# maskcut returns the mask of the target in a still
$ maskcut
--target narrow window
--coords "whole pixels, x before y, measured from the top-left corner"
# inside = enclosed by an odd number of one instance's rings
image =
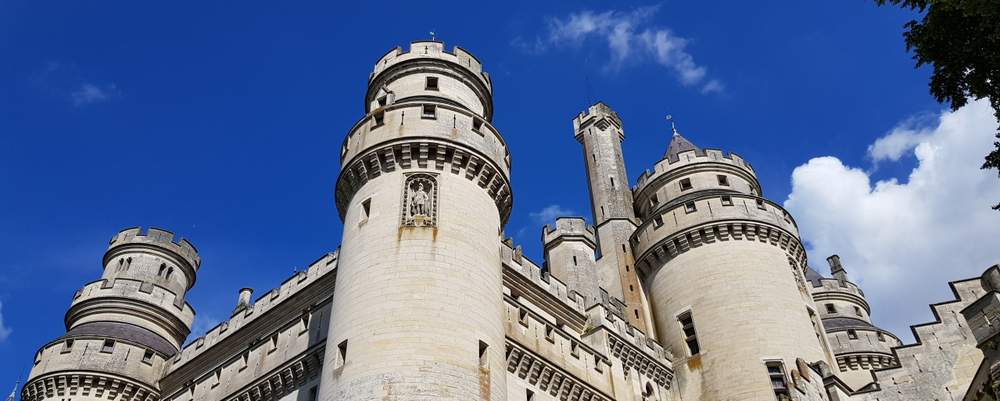
[[[721,186],[729,186],[728,176],[724,175],[717,175],[718,183]]]
[[[477,118],[473,118],[473,122],[472,129],[477,132],[481,130],[483,123],[482,119]]]
[[[886,341],[885,338],[884,334],[881,332],[877,332],[877,337],[879,341],[884,342]]]
[[[634,288],[632,284],[630,284],[629,287],[630,292],[634,292]]]
[[[780,401],[790,401],[791,399],[788,387],[786,383],[786,379],[784,370],[783,363],[779,361],[771,361],[765,363],[768,375],[771,381],[772,387],[777,399]]]
[[[534,391],[533,393],[530,389],[526,389],[526,401],[534,401]]]
[[[695,328],[692,315],[689,311],[677,317],[685,337],[685,341],[688,347],[689,352],[691,356],[699,354],[700,348],[697,340]]]
[[[848,338],[853,340],[858,338],[857,332],[854,330],[847,330]]]
[[[834,305],[832,303],[829,303],[825,304],[826,311],[831,314],[836,313],[836,309]]]
[[[318,390],[317,386],[310,387],[308,399],[310,401],[317,401],[318,397]]]
[[[383,107],[387,105],[387,95],[384,95],[377,98],[377,102],[379,106],[379,107]]]
[[[697,211],[696,206],[694,202],[687,202],[685,205],[685,210],[687,213],[691,213]]]
[[[163,276],[166,270],[166,266],[165,264],[161,264],[159,268],[158,275],[159,276]]]
[[[634,309],[634,315],[637,320],[639,318],[639,314],[637,309]]]
[[[629,272],[630,270],[630,266],[628,265],[625,266],[626,272]]]
[[[61,353],[65,354],[66,353],[70,353],[72,350],[73,345],[75,340],[71,339],[67,339],[69,340],[66,340],[63,347],[61,351]]]
[[[428,105],[423,105],[422,110],[422,118],[429,119],[435,119],[436,117],[436,106],[427,104]]]
[[[480,340],[478,349],[479,365],[480,369],[489,369],[489,346],[485,341]]]
[[[572,257],[573,263],[573,265],[576,266],[577,264],[577,257],[575,256]]]
[[[342,367],[346,364],[346,359],[348,347],[348,340],[344,339],[338,346],[338,357],[337,364],[334,369]]]
[[[373,113],[372,125],[373,123],[372,128],[378,127],[383,125],[384,123],[384,111],[380,110],[378,110]]]
[[[722,196],[721,198],[721,202],[723,206],[732,206],[733,204],[733,202],[731,196]]]
[[[362,214],[361,218],[364,219],[368,219],[370,215],[371,198],[368,198],[362,202]]]
[[[658,198],[656,194],[653,194],[650,200],[650,207],[655,206],[659,204]]]
[[[426,82],[425,89],[428,90],[439,90],[438,83],[438,78],[436,77],[426,77]]]
[[[692,185],[690,179],[686,178],[681,180],[680,180],[679,184],[682,191],[684,191],[692,189]]]
[[[613,177],[609,177],[610,182],[611,186],[612,189],[616,189],[615,182]]]
[[[115,345],[115,341],[114,340],[106,339],[103,344],[101,351],[101,352],[106,353],[112,353],[114,349]]]
[[[173,267],[169,267],[166,274],[165,279],[169,279],[171,276],[174,270]]]
[[[663,221],[662,217],[659,215],[658,215],[654,217],[654,223],[655,227],[659,227],[663,225],[664,224]]]
[[[130,257],[126,259],[125,270],[128,271],[132,262],[132,258]]]
[[[861,308],[860,308],[856,306],[854,308],[856,316],[860,316],[859,317],[863,316]]]
[[[571,356],[576,357],[574,358],[579,358],[579,345],[576,341],[571,341]]]
[[[143,356],[142,361],[142,362],[147,364],[151,364],[153,359],[154,353],[152,350],[146,350]]]
[[[554,327],[552,326],[546,325],[545,328],[545,339],[551,342],[554,342]]]
[[[763,199],[757,199],[756,202],[756,204],[758,208],[763,210],[766,209]]]

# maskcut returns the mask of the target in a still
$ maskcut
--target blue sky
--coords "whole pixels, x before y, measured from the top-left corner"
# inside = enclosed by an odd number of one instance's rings
[[[993,122],[981,109],[949,114],[927,94],[928,69],[915,70],[902,42],[902,26],[911,14],[865,2],[737,2],[724,7],[706,2],[416,2],[355,4],[322,2],[187,2],[181,3],[0,1],[0,338],[0,390],[27,375],[36,347],[64,332],[62,317],[75,290],[100,276],[100,260],[109,238],[120,229],[136,225],[164,227],[188,238],[198,247],[204,263],[189,299],[199,314],[196,331],[208,328],[230,313],[240,286],[264,291],[339,244],[341,227],[331,195],[339,164],[337,149],[345,133],[362,115],[365,84],[373,63],[388,50],[436,32],[449,48],[457,43],[481,58],[495,85],[496,124],[508,142],[513,160],[514,210],[506,231],[540,263],[540,227],[555,213],[587,215],[590,208],[580,150],[572,136],[571,119],[593,101],[603,100],[617,110],[625,122],[627,167],[633,180],[662,156],[670,135],[663,116],[673,114],[681,131],[696,144],[735,151],[754,163],[767,197],[790,203],[810,243],[812,264],[824,271],[827,251],[841,252],[848,270],[877,289],[891,290],[908,263],[891,254],[875,254],[896,244],[871,245],[873,238],[908,235],[892,223],[869,226],[886,201],[899,211],[918,207],[933,211],[959,197],[973,199],[986,209],[997,193],[978,182],[944,191],[949,197],[929,206],[911,179],[922,168],[938,178],[926,152],[949,148],[948,133]],[[974,259],[949,260],[955,267],[926,264],[928,290],[908,297],[913,309],[876,308],[874,317],[899,333],[906,325],[931,318],[925,304],[950,297],[944,281],[979,274],[991,256],[979,246]],[[934,213],[909,230],[960,232],[970,215],[958,212],[956,217]],[[975,148],[971,157],[945,157],[963,174],[979,174]],[[972,134],[985,155],[989,131],[971,129]],[[976,215],[988,225],[1000,225],[995,213]],[[883,190],[908,195],[884,201]]]

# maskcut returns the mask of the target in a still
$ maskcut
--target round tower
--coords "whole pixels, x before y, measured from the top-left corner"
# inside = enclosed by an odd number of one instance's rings
[[[642,222],[630,241],[652,305],[659,339],[684,361],[675,365],[681,398],[713,400],[771,400],[790,397],[789,382],[798,357],[810,362],[828,359],[810,315],[814,309],[803,275],[806,258],[794,220],[781,206],[762,197],[760,185],[751,166],[739,156],[712,149],[700,149],[675,131],[665,157],[640,177],[634,190],[636,210]]]
[[[75,294],[65,318],[67,330],[65,335],[44,345],[37,353],[35,362],[21,399],[33,401],[52,399],[94,400],[115,399],[138,401],[159,399],[157,382],[167,360],[176,354],[190,332],[195,312],[185,301],[185,294],[194,284],[200,260],[195,247],[184,238],[174,242],[174,235],[168,231],[152,228],[145,232],[140,228],[132,228],[121,231],[113,237],[103,259],[104,271],[100,280],[87,284]]]
[[[807,277],[812,285],[812,294],[829,341],[839,371],[838,376],[854,389],[859,389],[874,381],[871,370],[896,366],[898,362],[891,348],[901,345],[901,341],[890,332],[873,325],[870,316],[870,307],[863,292],[857,285],[850,281],[838,255],[833,255],[827,258],[833,278],[824,278],[814,271],[810,271]]]
[[[457,46],[450,53],[437,41],[412,42],[409,50],[393,49],[378,61],[371,76],[365,100],[366,114],[348,133],[341,150],[341,172],[336,185],[336,201],[344,229],[320,400],[369,400],[391,398],[395,400],[505,400],[505,373],[500,246],[502,229],[512,206],[509,178],[510,158],[502,136],[491,124],[492,110],[491,80],[475,57]]]

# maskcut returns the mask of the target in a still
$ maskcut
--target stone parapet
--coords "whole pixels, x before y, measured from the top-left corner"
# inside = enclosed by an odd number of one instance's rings
[[[201,261],[196,248],[186,239],[182,238],[174,242],[174,234],[169,231],[151,227],[144,232],[142,227],[133,227],[121,231],[110,239],[108,250],[105,256],[104,266],[112,256],[117,248],[132,245],[143,245],[152,246],[170,251],[182,260],[187,263],[193,274],[200,266]]]
[[[596,233],[593,227],[588,225],[583,217],[561,217],[557,218],[554,226],[544,225],[542,232],[542,237],[543,247],[547,249],[550,247],[556,246],[563,241],[577,241],[585,243],[592,249],[596,249]]]
[[[647,186],[685,174],[684,170],[695,167],[700,164],[709,164],[714,168],[741,174],[749,181],[756,183],[759,190],[756,174],[751,165],[740,156],[734,153],[725,153],[720,149],[707,149],[691,150],[679,153],[677,161],[665,158],[656,163],[653,170],[645,170],[639,177],[636,184],[633,188],[633,192],[638,194],[646,190]]]
[[[88,322],[105,320],[116,321],[123,319],[122,314],[152,317],[154,321],[161,322],[163,327],[149,327],[165,337],[174,341],[179,345],[187,335],[195,316],[195,312],[189,303],[167,288],[152,283],[127,279],[101,280],[87,284],[75,294],[71,306],[66,315],[67,328]],[[169,328],[169,333],[160,331]],[[148,327],[140,322],[141,326]]]

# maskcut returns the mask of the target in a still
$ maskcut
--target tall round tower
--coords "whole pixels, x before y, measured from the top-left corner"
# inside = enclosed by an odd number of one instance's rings
[[[677,388],[683,399],[726,400],[771,400],[791,397],[788,385],[797,357],[812,362],[822,360],[829,362],[813,319],[815,312],[803,275],[806,257],[792,217],[777,204],[762,197],[760,185],[751,166],[737,155],[699,148],[675,131],[666,155],[654,168],[641,176],[634,190],[636,209],[642,223],[630,240],[651,301],[660,340],[684,362],[675,364],[678,381]]]
[[[396,48],[379,59],[371,76],[365,100],[366,115],[349,131],[341,150],[341,173],[336,184],[336,201],[344,226],[320,400],[326,400],[473,400],[505,400],[504,337],[502,310],[501,232],[509,214],[512,200],[509,182],[510,157],[502,137],[492,125],[492,92],[490,79],[475,56],[456,46],[450,53],[437,41],[412,42],[409,51]]]
[[[65,335],[44,345],[38,352],[30,377],[23,390],[22,399],[33,401],[52,399],[95,400],[115,399],[137,401],[160,399],[157,382],[163,370],[165,361],[176,354],[190,332],[195,312],[185,301],[185,294],[194,284],[200,260],[195,247],[185,239],[174,242],[173,233],[153,228],[144,233],[140,228],[129,228],[113,237],[103,259],[104,271],[101,279],[86,285],[75,294],[65,318],[67,330]]]
[[[874,381],[871,370],[896,366],[898,362],[891,348],[902,345],[900,340],[890,332],[873,325],[870,316],[871,311],[863,292],[857,285],[850,281],[838,255],[833,255],[827,258],[833,278],[824,278],[810,268],[806,276],[812,287],[813,298],[817,306],[839,371],[838,376],[854,389],[859,389]]]

